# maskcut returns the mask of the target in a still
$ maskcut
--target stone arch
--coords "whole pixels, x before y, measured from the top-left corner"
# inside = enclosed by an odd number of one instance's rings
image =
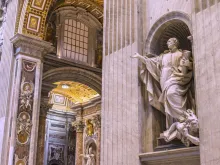
[[[82,69],[74,67],[61,67],[63,68],[58,68],[50,70],[44,73],[43,76],[42,80],[43,84],[43,88],[44,92],[48,93],[50,91],[56,86],[52,84],[55,82],[62,81],[75,81],[86,85],[90,87],[95,90],[95,91],[101,95],[101,77],[89,71]]]
[[[44,39],[46,34],[46,25],[48,13],[50,16],[50,9],[53,8],[56,1],[48,0],[42,0],[40,3],[36,0],[25,0],[20,2],[18,11],[18,15],[16,19],[16,28],[15,33],[19,33],[29,35],[35,37],[39,39]],[[98,2],[94,2],[93,0],[87,0],[83,2],[79,1],[76,1],[70,5],[76,8],[82,8],[85,12],[86,14],[91,15],[101,23],[103,22],[103,4]],[[69,1],[63,1],[67,4],[63,4],[63,6],[70,4]],[[31,24],[34,22],[35,25]],[[62,6],[58,6],[56,7],[60,7]]]
[[[185,13],[180,12],[176,11],[174,11],[167,14],[166,14],[157,20],[151,28],[146,39],[145,48],[145,52],[150,53],[157,54],[162,53],[161,50],[164,49],[164,45],[163,47],[165,41],[160,42],[159,40],[164,37],[163,34],[164,33],[166,32],[165,36],[164,40],[165,39],[170,36],[176,37],[179,38],[176,36],[173,35],[171,30],[174,30],[174,33],[178,34],[178,36],[183,37],[185,37],[182,42],[184,42],[185,46],[186,44],[189,45],[184,47],[188,48],[191,47],[190,42],[191,41],[187,40],[187,37],[192,34],[192,27],[190,17]],[[160,47],[157,46],[160,45]]]

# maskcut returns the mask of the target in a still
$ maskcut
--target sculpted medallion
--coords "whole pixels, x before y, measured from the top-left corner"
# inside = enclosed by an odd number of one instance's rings
[[[20,106],[19,108],[23,110],[31,110],[32,97],[34,96],[32,96],[34,89],[34,85],[32,81],[28,82],[25,82],[25,78],[23,78],[21,83],[21,87],[20,102]]]
[[[26,112],[21,112],[18,117],[17,122],[17,139],[20,144],[26,144],[29,140],[31,128],[31,124],[30,115]]]

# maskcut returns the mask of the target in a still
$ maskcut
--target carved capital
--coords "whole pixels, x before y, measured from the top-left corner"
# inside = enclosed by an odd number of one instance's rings
[[[83,132],[85,125],[83,121],[81,120],[77,121],[76,121],[72,123],[72,127],[73,125],[76,129],[76,132]]]
[[[16,49],[16,51],[15,55],[21,54],[41,59],[46,53],[51,52],[52,52],[54,48],[51,43],[38,39],[30,37],[20,34],[16,34],[11,40],[11,41],[14,45]]]

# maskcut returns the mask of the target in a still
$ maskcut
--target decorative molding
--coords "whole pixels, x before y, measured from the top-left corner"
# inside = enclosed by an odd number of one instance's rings
[[[31,7],[35,8],[39,10],[43,10],[45,6],[46,0],[33,0],[31,6]]]
[[[14,45],[16,49],[16,51],[15,55],[20,54],[24,54],[30,56],[32,56],[38,58],[42,58],[46,53],[51,52],[54,48],[51,43],[34,38],[29,37],[21,34],[16,34],[11,40],[11,41]]]
[[[22,62],[21,78],[20,91],[19,96],[20,94],[18,105],[17,121],[16,132],[16,142],[14,154],[14,158],[15,164],[23,163],[24,164],[28,164],[28,161],[21,159],[17,160],[17,155],[18,157],[19,158],[24,157],[22,158],[27,158],[29,157],[30,147],[30,143],[32,127],[32,118],[34,89],[35,83],[36,67],[36,63],[29,61],[23,59]]]
[[[31,31],[38,32],[39,32],[40,25],[41,21],[41,17],[37,15],[35,15],[31,13],[30,13],[28,17],[27,29]]]
[[[49,10],[52,0],[29,0],[26,11],[23,11],[25,14],[23,25],[22,34],[24,34],[37,37],[38,38],[43,39],[44,37],[45,25],[46,21],[47,13]],[[29,25],[31,25],[30,23],[33,19],[34,17],[35,19],[34,23],[38,24],[36,25],[37,29],[34,28]],[[18,20],[20,20],[19,18]]]
[[[59,21],[57,22],[58,26],[57,28],[59,29],[59,25],[64,23],[65,19],[71,18],[75,20],[79,21],[83,23],[87,26],[91,28],[95,28],[100,29],[102,28],[102,22],[101,24],[97,17],[94,16],[94,14],[89,13],[85,8],[81,6],[77,7],[71,6],[62,6],[64,7],[60,7],[54,11],[57,15],[60,18],[60,17],[62,18],[57,20]]]
[[[184,164],[191,165],[199,165],[200,160],[199,147],[191,147],[189,148],[185,148],[170,150],[156,152],[144,153],[140,154],[139,157],[141,162],[150,165],[186,165]],[[190,163],[191,162],[193,163]],[[196,164],[193,164],[194,163]]]

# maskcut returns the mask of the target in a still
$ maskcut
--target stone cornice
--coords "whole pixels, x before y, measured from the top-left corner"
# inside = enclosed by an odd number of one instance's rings
[[[199,147],[188,147],[190,148],[185,148],[169,150],[164,151],[152,152],[139,154],[140,161],[147,164],[152,165],[166,164],[168,162],[176,162],[188,160],[197,160],[199,161],[200,156],[199,151]]]
[[[15,55],[16,55],[20,54],[29,56],[37,58],[41,58],[40,59],[46,54],[53,51],[54,47],[51,45],[53,44],[39,39],[30,37],[25,35],[20,34],[16,34],[11,40],[11,41],[16,49],[15,50]]]

